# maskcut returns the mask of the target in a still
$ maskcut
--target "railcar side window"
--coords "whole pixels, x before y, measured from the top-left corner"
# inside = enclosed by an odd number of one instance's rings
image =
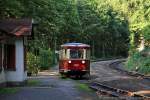
[[[87,49],[86,52],[86,59],[90,59],[90,50]]]
[[[59,53],[59,59],[62,59],[62,50],[60,50]]]
[[[60,50],[60,53],[59,58],[62,59],[69,59],[69,50],[67,49],[64,49]]]
[[[67,50],[66,49],[62,49],[62,58],[64,59],[68,58],[66,57],[67,53]]]

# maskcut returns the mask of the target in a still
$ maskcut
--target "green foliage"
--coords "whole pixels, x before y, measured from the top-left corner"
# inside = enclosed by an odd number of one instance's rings
[[[87,84],[79,83],[78,83],[76,87],[77,87],[77,89],[87,92],[92,92],[92,91]]]
[[[18,18],[27,17],[33,18],[39,24],[34,31],[35,31],[35,40],[30,42],[29,46],[31,49],[38,48],[38,49],[42,48],[46,49],[51,48],[51,50],[59,49],[59,45],[64,43],[67,42],[81,42],[90,44],[93,48],[93,52],[95,52],[96,57],[101,57],[116,56],[125,55],[127,54],[126,50],[128,50],[128,45],[127,43],[129,31],[128,26],[128,22],[123,14],[115,10],[109,3],[110,2],[105,2],[105,0],[22,0],[15,0],[11,1],[7,0],[3,1],[1,1],[1,14],[0,18],[6,18],[10,17],[10,18],[14,17]]]
[[[150,24],[146,26],[145,26],[142,31],[144,39],[145,39],[145,45],[146,47],[150,47]]]
[[[93,47],[93,51],[95,51],[95,53],[96,57],[100,57],[117,56],[121,55],[124,56],[127,54],[128,46],[128,34],[129,36],[128,22],[125,18],[123,14],[121,14],[113,9],[113,8],[106,3],[104,3],[99,0],[92,0],[94,1],[88,0],[77,0],[76,5],[77,5],[76,10],[77,8],[78,21],[80,28],[80,30],[78,34],[80,34],[80,38],[77,40],[75,41],[80,41],[84,43],[89,43]],[[113,51],[115,52],[112,52]]]
[[[126,14],[130,24],[129,27],[130,25],[130,47],[129,58],[127,64],[127,68],[131,70],[136,70],[142,73],[149,74],[150,72],[150,59],[149,54],[146,54],[146,56],[143,56],[143,53],[146,52],[150,53],[150,32],[149,28],[150,28],[149,24],[150,18],[150,1],[148,0],[130,0],[126,2],[124,2],[119,6],[127,6],[124,8],[128,8],[128,10],[127,12],[123,12]],[[137,49],[140,45],[141,39],[142,36],[144,40],[144,45],[145,49],[141,52],[137,51]]]
[[[40,63],[40,69],[48,69],[52,66],[53,62],[53,61],[52,57],[53,59],[52,53],[50,49],[48,50],[42,50],[41,48],[39,57]]]
[[[38,80],[28,80],[27,82],[27,86],[38,86],[40,83],[40,81]]]
[[[13,94],[19,91],[19,88],[0,88],[0,94]]]
[[[59,49],[60,44],[67,42],[81,42],[90,44],[92,48],[93,56],[98,57],[122,56],[127,56],[129,50],[129,62],[135,62],[139,60],[144,59],[147,61],[147,58],[142,58],[141,56],[137,56],[136,51],[137,53],[137,47],[140,45],[141,37],[144,37],[145,43],[145,47],[149,48],[150,46],[150,0],[10,0],[2,0],[0,3],[0,19],[11,18],[21,18],[28,17],[33,19],[38,22],[38,26],[34,29],[35,33],[35,37],[34,41],[29,42],[29,50],[33,52],[35,48],[39,50],[39,49],[48,50],[50,47],[53,52],[55,49]],[[48,55],[44,51],[40,56]],[[45,66],[48,66],[50,62],[47,61]],[[53,56],[54,52],[49,55]],[[54,60],[47,58],[53,62]],[[44,67],[44,63],[40,65]],[[40,60],[43,60],[42,56]],[[134,58],[134,60],[131,59]]]
[[[108,0],[105,4],[104,0],[97,0],[98,3],[103,3],[103,5],[107,4],[111,7],[112,7],[114,11],[116,11],[121,15],[123,14],[125,19],[129,20],[128,21],[128,29],[130,32],[130,37],[129,35],[130,41],[129,56],[127,64],[127,68],[131,70],[136,70],[140,72],[148,74],[150,71],[149,64],[150,60],[149,56],[144,56],[144,58],[142,54],[146,51],[145,50],[149,50],[146,52],[149,52],[150,50],[146,48],[150,48],[150,32],[149,28],[150,16],[150,1],[148,0],[127,0],[129,1],[121,0]],[[137,51],[137,48],[139,48],[141,44],[142,38],[144,41],[144,45],[145,49],[144,51],[141,52]]]
[[[150,74],[150,55],[145,54],[147,55],[143,55],[146,51],[146,53],[150,53],[149,52],[150,49],[146,49],[148,50],[145,50],[141,52],[136,52],[132,54],[133,55],[129,57],[127,63],[126,62],[126,67],[128,70],[137,71],[141,73],[148,74]]]
[[[27,54],[27,71],[28,73],[37,74],[38,72],[39,66],[39,61],[40,63],[39,58],[40,57],[35,56],[33,53],[29,52]]]

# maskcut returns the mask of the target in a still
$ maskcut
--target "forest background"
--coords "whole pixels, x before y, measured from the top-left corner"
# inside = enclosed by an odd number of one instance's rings
[[[0,19],[17,18],[30,18],[34,19],[34,22],[39,24],[34,28],[34,40],[30,40],[28,43],[28,64],[32,66],[38,66],[44,69],[48,68],[50,66],[56,62],[57,54],[56,56],[55,51],[60,49],[60,45],[67,42],[80,42],[92,45],[91,46],[91,51],[92,59],[101,58],[123,57],[127,57],[128,59],[126,63],[126,68],[130,70],[134,70],[138,71],[142,73],[149,74],[150,72],[150,0],[0,0]]]

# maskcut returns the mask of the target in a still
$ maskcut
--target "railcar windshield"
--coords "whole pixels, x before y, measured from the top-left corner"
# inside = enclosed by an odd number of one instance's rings
[[[90,50],[86,49],[62,49],[60,53],[60,59],[90,59]]]
[[[75,49],[70,49],[70,57],[68,58],[73,59],[83,59],[84,57],[84,50],[82,49],[77,50]]]

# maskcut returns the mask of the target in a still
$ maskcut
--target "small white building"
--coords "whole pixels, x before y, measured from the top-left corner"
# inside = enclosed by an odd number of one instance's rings
[[[30,19],[11,19],[7,20],[1,20],[0,23],[0,86],[11,85],[20,85],[25,83],[27,78],[26,65],[26,45],[27,37],[30,36],[31,36],[32,30],[32,20]]]

